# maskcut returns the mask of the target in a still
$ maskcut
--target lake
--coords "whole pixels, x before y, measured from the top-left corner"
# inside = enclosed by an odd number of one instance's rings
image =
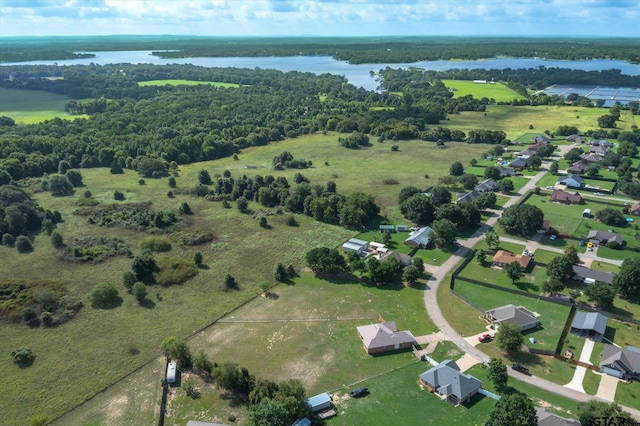
[[[172,64],[192,64],[197,66],[275,69],[285,72],[290,71],[311,72],[317,74],[328,73],[342,75],[352,84],[370,90],[377,90],[379,83],[375,76],[370,75],[370,71],[378,71],[387,67],[396,68],[416,67],[437,71],[442,71],[455,68],[464,69],[475,69],[536,68],[540,66],[565,68],[588,71],[598,71],[612,69],[619,69],[623,75],[640,76],[640,66],[617,60],[607,60],[603,59],[574,61],[564,60],[550,60],[539,58],[493,58],[470,61],[447,60],[423,61],[412,63],[350,64],[344,61],[336,60],[329,56],[260,57],[235,57],[164,59],[151,55],[151,51],[105,51],[103,52],[89,52],[96,54],[95,58],[53,61],[40,61],[13,63],[1,63],[1,65],[76,65],[129,63],[134,64],[146,63],[159,65]]]

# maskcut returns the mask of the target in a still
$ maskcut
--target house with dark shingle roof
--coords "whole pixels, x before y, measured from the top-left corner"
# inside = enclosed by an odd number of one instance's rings
[[[386,262],[393,258],[398,261],[398,266],[407,266],[411,264],[412,260],[411,256],[391,250],[388,250],[380,255],[378,260],[381,262]]]
[[[600,313],[594,312],[590,312],[576,311],[571,327],[571,333],[590,338],[598,342],[602,340],[606,330],[608,318]]]
[[[457,203],[470,203],[477,198],[479,194],[477,191],[474,190],[467,193],[464,193],[458,196]]]
[[[536,407],[537,423],[538,426],[581,426],[580,422],[573,419],[569,419],[562,417],[550,412],[545,409],[540,407]]]
[[[554,189],[551,196],[550,201],[555,202],[566,204],[581,204],[583,200],[581,195],[578,192],[572,193],[561,190]]]
[[[610,150],[608,146],[602,145],[594,145],[590,148],[589,152],[598,156],[603,156],[609,152]]]
[[[592,269],[577,265],[573,265],[573,272],[574,274],[573,279],[577,281],[581,281],[587,284],[592,284],[596,282],[601,282],[607,284],[612,284],[613,280],[615,276],[613,272],[609,271],[606,272],[593,270]]]
[[[546,145],[547,144],[550,142],[550,139],[545,136],[541,135],[538,135],[531,139],[531,142],[534,143],[542,143]]]
[[[580,157],[583,162],[590,163],[596,163],[602,160],[602,158],[592,153],[585,153],[580,156]]]
[[[524,169],[527,165],[527,160],[523,158],[517,158],[517,159],[513,161],[508,165],[514,169],[519,170],[517,169],[521,170]]]
[[[573,134],[566,137],[566,139],[567,141],[577,143],[582,143],[583,141],[583,140],[581,136],[576,134]]]
[[[415,338],[410,331],[398,331],[394,321],[390,321],[357,327],[358,334],[362,341],[365,350],[368,354],[372,354],[410,348],[417,343]]]
[[[600,371],[615,377],[628,380],[634,378],[640,381],[640,348],[629,346],[625,349],[606,343],[605,343],[601,358],[600,367]]]
[[[468,401],[476,394],[483,384],[481,381],[470,375],[462,373],[456,363],[451,360],[446,360],[426,371],[419,376],[420,382],[432,392],[440,395],[446,398],[446,400],[455,406]]]
[[[474,189],[474,191],[479,192],[477,193],[496,191],[498,186],[496,181],[492,178],[488,178],[480,182]]]
[[[568,169],[567,167],[567,172],[573,174],[579,174],[583,173],[586,168],[586,164],[580,161],[573,163]]]
[[[518,158],[525,159],[527,159],[532,156],[537,154],[536,150],[530,149],[532,148],[528,148],[522,151],[521,151],[517,154]]]
[[[633,215],[638,216],[640,215],[640,202],[637,202],[633,204],[630,209],[630,213]]]
[[[512,168],[508,167],[499,166],[498,168],[500,171],[500,177],[508,177],[515,176],[516,174],[516,170]]]
[[[591,242],[595,244],[606,244],[609,242],[614,241],[621,245],[623,244],[623,239],[620,235],[613,232],[607,231],[598,231],[592,230],[587,235],[587,239]]]
[[[494,327],[498,326],[503,322],[507,322],[519,326],[522,332],[523,331],[541,326],[540,322],[534,314],[522,306],[517,307],[512,304],[508,304],[485,312],[485,319],[491,323]]]
[[[557,182],[558,184],[565,185],[568,187],[581,188],[584,184],[584,179],[578,175],[576,174],[569,174],[571,175],[564,176],[559,178]]]

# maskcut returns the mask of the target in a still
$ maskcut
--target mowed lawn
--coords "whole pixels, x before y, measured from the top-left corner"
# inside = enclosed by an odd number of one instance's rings
[[[454,97],[462,97],[470,95],[477,99],[485,97],[489,99],[493,99],[497,102],[506,102],[511,101],[514,99],[524,99],[524,97],[503,84],[498,82],[482,84],[478,84],[467,80],[442,80],[443,83],[449,88],[453,89]]]
[[[73,119],[86,116],[72,116],[64,112],[64,107],[68,100],[66,96],[38,90],[20,90],[16,89],[0,88],[0,115],[7,116],[13,119],[18,124],[30,124],[40,122],[58,117],[60,118]]]
[[[180,79],[168,79],[164,80],[156,80],[142,81],[137,84],[140,86],[163,86],[168,85],[173,86],[186,85],[190,86],[201,85],[210,85],[218,87],[229,88],[236,88],[241,87],[241,85],[234,83],[217,82],[203,81],[188,80]]]

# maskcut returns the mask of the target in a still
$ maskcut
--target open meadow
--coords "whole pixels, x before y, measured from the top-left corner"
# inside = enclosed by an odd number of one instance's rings
[[[233,83],[216,82],[202,81],[191,80],[175,79],[168,79],[166,80],[153,80],[138,82],[139,86],[163,86],[167,85],[174,86],[184,85],[188,86],[205,85],[211,85],[216,87],[231,88],[236,88],[241,86],[241,85]]]
[[[0,116],[7,116],[13,119],[18,124],[30,124],[52,119],[58,117],[60,118],[71,119],[86,117],[81,115],[75,116],[71,116],[64,111],[64,107],[68,100],[67,96],[61,95],[39,90],[20,90],[16,89],[0,88]]]
[[[478,84],[468,80],[441,80],[448,88],[453,89],[454,97],[463,97],[471,94],[476,99],[481,99],[485,97],[489,99],[493,99],[497,102],[508,102],[514,99],[524,99],[524,97],[516,92],[510,89],[502,83],[498,82],[482,84]]]

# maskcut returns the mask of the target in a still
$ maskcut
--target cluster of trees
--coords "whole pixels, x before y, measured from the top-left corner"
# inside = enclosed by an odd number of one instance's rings
[[[352,149],[357,149],[361,146],[369,145],[369,137],[365,134],[357,131],[353,131],[351,135],[346,137],[340,137],[338,141],[341,145],[347,148]]]
[[[272,161],[273,167],[277,170],[282,170],[286,168],[304,169],[312,166],[312,161],[307,161],[303,159],[294,159],[293,155],[289,151],[285,151],[280,154],[274,157]]]
[[[547,273],[548,279],[543,283],[542,290],[543,292],[551,294],[561,292],[565,287],[565,283],[574,275],[572,266],[580,264],[580,260],[575,245],[569,245],[562,256],[557,256],[552,259],[547,266]]]
[[[499,220],[499,225],[508,233],[525,237],[529,237],[542,227],[544,217],[544,213],[538,207],[528,204],[518,204],[507,207],[502,214]]]

